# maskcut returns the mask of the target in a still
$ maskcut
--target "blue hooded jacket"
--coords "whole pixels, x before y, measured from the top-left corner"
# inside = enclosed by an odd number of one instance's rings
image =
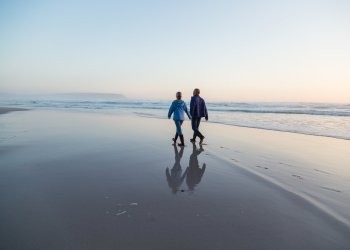
[[[189,113],[186,105],[184,101],[182,100],[174,100],[171,105],[169,109],[168,116],[169,120],[171,116],[174,112],[173,119],[174,120],[183,120],[185,119],[184,115],[185,111],[190,120],[191,119],[191,115]]]

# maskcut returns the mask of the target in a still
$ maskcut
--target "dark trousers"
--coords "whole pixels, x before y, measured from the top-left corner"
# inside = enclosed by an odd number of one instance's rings
[[[198,136],[199,138],[203,138],[203,135],[200,133],[199,128],[200,123],[201,119],[202,118],[193,118],[193,116],[191,121],[192,129],[194,131],[193,138],[194,139]]]

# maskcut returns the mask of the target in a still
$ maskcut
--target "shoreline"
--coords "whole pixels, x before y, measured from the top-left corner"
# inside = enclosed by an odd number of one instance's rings
[[[343,140],[350,141],[350,138],[339,137],[333,136],[322,135],[307,133],[300,132],[294,131],[290,131],[274,129],[264,128],[260,127],[248,126],[240,125],[225,123],[210,121],[204,121],[204,117],[201,122],[201,123],[205,122],[211,124],[217,124],[232,127],[245,128],[250,129],[263,130],[275,132],[279,132],[286,133],[303,135],[310,136],[323,137],[327,138]],[[168,120],[168,118],[162,118],[158,117],[135,114],[136,115],[140,117],[152,119]]]
[[[49,108],[45,109],[39,108],[20,108],[0,107],[0,115],[5,114],[11,112],[19,111],[38,110],[48,110],[62,112],[66,112],[89,113],[113,115],[120,115],[119,111],[125,112],[123,108],[119,109],[112,109],[98,110],[98,112],[92,111],[88,109],[82,108],[72,108],[67,109],[57,108]],[[250,126],[234,124],[212,121],[210,120],[206,123],[212,124],[216,124],[233,127],[253,129],[270,131],[277,132],[296,134],[311,136],[330,138],[348,141],[350,141],[350,138],[343,137],[339,136],[326,135],[309,133],[305,132],[295,131],[284,130],[275,128],[269,128]],[[163,118],[148,114],[149,113],[144,114],[137,112],[130,112],[139,117],[154,119],[169,120],[165,117]],[[103,112],[106,111],[116,111],[115,112]],[[204,122],[204,119],[201,121]]]
[[[286,133],[297,134],[310,136],[323,137],[336,139],[350,141],[350,138],[339,137],[333,136],[321,135],[308,133],[304,133],[295,131],[289,131],[274,129],[265,128],[249,126],[239,125],[216,122],[213,122],[209,121],[209,123],[225,125],[226,126],[230,126],[237,127],[254,129],[272,131]]]

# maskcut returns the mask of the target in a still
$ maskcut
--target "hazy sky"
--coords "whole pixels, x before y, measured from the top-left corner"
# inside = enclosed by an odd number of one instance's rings
[[[0,0],[0,92],[42,93],[51,92],[117,92],[130,97],[172,99],[176,91],[183,90],[185,99],[189,97],[194,87],[199,87],[206,98],[214,100],[255,101],[301,101],[350,102],[350,0],[305,0],[207,1],[173,0],[145,1],[61,1]]]

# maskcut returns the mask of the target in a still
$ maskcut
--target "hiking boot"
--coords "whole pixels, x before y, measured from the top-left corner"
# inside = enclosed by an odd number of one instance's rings
[[[178,133],[176,133],[174,138],[172,138],[172,139],[174,143],[173,145],[177,145],[176,144],[178,137]]]
[[[181,143],[180,143],[177,145],[182,147],[185,146],[184,141],[184,136],[182,135],[179,136],[180,138]]]

